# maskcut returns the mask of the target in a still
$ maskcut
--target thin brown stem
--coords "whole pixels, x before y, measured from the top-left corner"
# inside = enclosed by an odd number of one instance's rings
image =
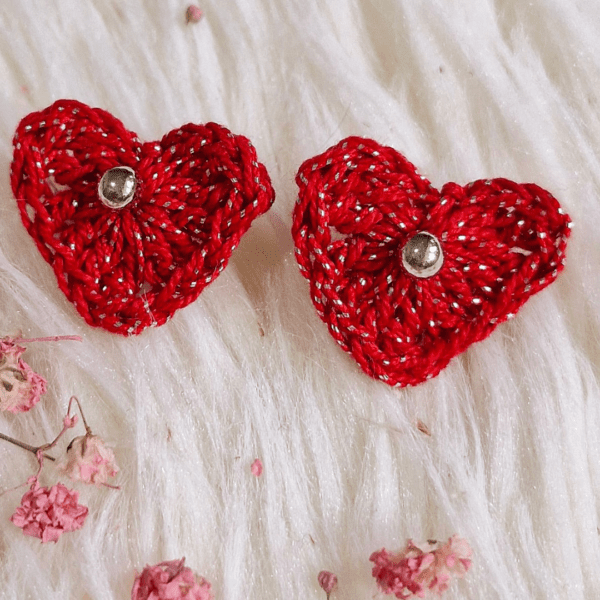
[[[67,341],[82,341],[82,338],[79,336],[73,335],[71,336],[56,336],[33,338],[26,338],[18,337],[13,340],[16,343],[23,343],[44,342]]]
[[[67,414],[69,414],[71,405],[74,400],[77,403],[82,419],[85,428],[88,435],[93,435],[91,429],[88,425],[86,420],[80,403],[77,397],[73,395],[70,399],[68,407]]]
[[[32,453],[37,456],[38,451],[43,447],[35,447],[15,439],[0,432],[0,438],[13,444]],[[44,454],[44,457],[52,461],[56,460],[55,458],[49,455]]]

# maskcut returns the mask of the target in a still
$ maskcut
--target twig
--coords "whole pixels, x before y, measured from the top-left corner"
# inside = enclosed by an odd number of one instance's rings
[[[13,438],[2,433],[0,433],[0,438],[26,450],[32,453],[37,456],[37,454],[41,447],[35,447],[25,443],[19,441]],[[54,462],[56,459],[50,455],[44,454],[44,458],[46,458]]]

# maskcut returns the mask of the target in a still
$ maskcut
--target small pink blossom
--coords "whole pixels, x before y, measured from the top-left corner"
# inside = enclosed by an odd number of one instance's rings
[[[338,583],[338,579],[336,575],[330,572],[326,571],[321,571],[318,575],[318,581],[321,588],[325,591],[327,595],[328,600],[330,595],[337,587]]]
[[[455,535],[450,538],[447,543],[434,550],[424,551],[409,540],[404,550],[394,554],[388,553],[385,549],[375,552],[371,555],[370,560],[375,563],[372,573],[376,580],[379,588],[384,594],[392,594],[401,599],[406,599],[414,597],[424,598],[428,592],[436,593],[441,596],[447,589],[452,576],[463,578],[471,565],[471,558],[472,551],[468,543]]]
[[[151,566],[146,566],[141,573],[136,576],[131,595],[131,600],[214,600],[211,591],[211,584],[205,579],[196,575],[191,569],[184,566],[185,558],[179,560],[167,561]]]
[[[46,380],[41,376],[33,371],[31,367],[21,359],[21,355],[25,352],[25,348],[17,344],[10,338],[0,339],[0,410],[16,413],[29,411],[39,400],[46,391]]]
[[[105,445],[104,441],[96,435],[88,434],[74,438],[67,449],[66,455],[60,465],[61,470],[72,480],[98,485],[107,484],[108,479],[113,477],[118,473],[119,469],[116,463],[113,451]]]
[[[14,524],[23,529],[24,534],[41,539],[42,543],[51,542],[56,542],[64,532],[70,532],[80,529],[83,525],[88,512],[88,508],[78,503],[79,495],[78,491],[70,490],[59,483],[50,488],[40,487],[37,479],[33,477],[33,483],[29,491],[22,497],[21,504],[10,519]]]
[[[390,554],[384,549],[372,554],[369,560],[375,563],[372,573],[376,580],[379,588],[384,594],[393,594],[399,599],[409,598],[414,595],[418,597],[424,597],[424,590],[423,573],[434,560],[433,553],[424,553],[409,540],[406,548],[398,554]]]
[[[253,462],[251,466],[251,472],[254,476],[259,477],[262,475],[263,469],[263,465],[261,460],[257,458]]]
[[[448,539],[450,540],[434,552],[435,558],[434,566],[432,564],[432,577],[429,586],[430,590],[436,592],[440,595],[447,590],[450,581],[452,577],[463,578],[471,566],[472,562],[471,558],[472,551],[467,541],[455,535]]]
[[[186,23],[194,23],[198,22],[202,19],[203,15],[202,10],[198,6],[194,5],[189,5],[186,11]]]

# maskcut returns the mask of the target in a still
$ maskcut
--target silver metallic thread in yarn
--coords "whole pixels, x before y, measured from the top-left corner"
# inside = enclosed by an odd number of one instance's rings
[[[438,273],[443,264],[444,258],[441,246],[437,238],[428,232],[419,232],[408,241],[402,250],[402,263],[407,272],[416,277],[423,278],[430,277]]]
[[[98,194],[102,202],[110,208],[119,209],[124,207],[132,201],[136,191],[137,183],[134,170],[129,167],[119,166],[106,171],[99,182],[98,190]]]

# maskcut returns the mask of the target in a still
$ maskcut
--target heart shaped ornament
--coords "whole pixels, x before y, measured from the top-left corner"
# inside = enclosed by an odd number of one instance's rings
[[[479,180],[463,186],[447,182],[439,192],[398,151],[368,139],[349,137],[318,156],[303,162],[296,179],[300,192],[293,219],[293,234],[300,271],[309,280],[311,297],[319,315],[339,345],[352,355],[366,374],[395,386],[415,385],[438,374],[451,359],[472,344],[485,338],[502,322],[512,317],[529,297],[553,282],[563,267],[571,222],[551,193],[534,184],[520,184],[504,179]]]
[[[27,115],[14,133],[11,184],[24,224],[45,260],[52,266],[60,288],[87,323],[123,335],[137,335],[149,326],[161,326],[179,309],[194,301],[205,287],[218,276],[254,219],[268,210],[274,201],[274,192],[265,167],[258,162],[255,149],[247,138],[234,134],[216,123],[188,124],[165,135],[160,141],[143,143],[110,113],[72,100],[60,100],[44,110]]]

